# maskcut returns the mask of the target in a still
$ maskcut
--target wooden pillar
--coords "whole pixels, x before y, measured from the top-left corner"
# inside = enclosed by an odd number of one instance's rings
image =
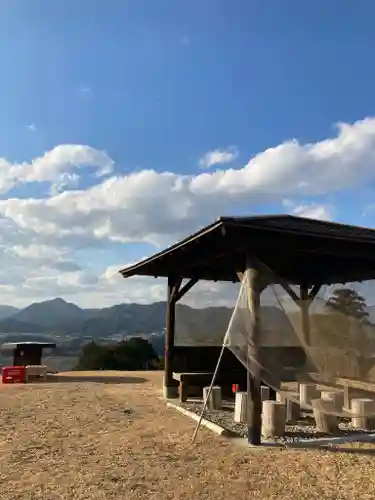
[[[173,369],[172,358],[175,341],[175,319],[176,303],[198,282],[198,278],[192,278],[180,289],[182,282],[182,278],[176,278],[168,277],[168,291],[167,296],[166,319],[165,339],[164,362],[164,385],[163,390],[165,398],[174,398],[178,396],[178,389],[179,383],[173,379]]]
[[[251,337],[252,341],[248,345],[248,352],[249,358],[248,367],[252,365],[256,368],[257,364],[251,363],[251,358],[256,362],[260,362],[259,358],[260,352],[260,336],[261,332],[260,317],[260,279],[259,272],[256,268],[247,269],[248,277],[248,287],[249,307],[251,314]],[[248,382],[247,387],[248,399],[247,423],[248,429],[248,442],[252,445],[261,445],[261,415],[262,411],[261,390],[261,373],[253,373],[252,375],[248,369]]]
[[[167,296],[166,317],[165,341],[164,360],[164,396],[167,398],[177,397],[178,389],[177,391],[178,384],[173,378],[172,353],[174,345],[175,333],[175,313],[176,301],[174,300],[174,296],[176,288],[176,281],[169,277],[168,280],[168,291]]]

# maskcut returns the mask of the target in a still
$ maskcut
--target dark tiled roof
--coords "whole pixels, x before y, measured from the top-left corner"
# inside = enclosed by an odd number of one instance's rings
[[[163,277],[174,275],[181,277],[231,281],[236,280],[236,270],[243,269],[246,249],[250,250],[261,260],[271,267],[273,271],[295,282],[306,280],[310,282],[318,278],[326,283],[332,283],[339,279],[345,280],[351,276],[366,279],[370,276],[375,279],[375,230],[371,229],[287,215],[262,215],[249,217],[221,217],[216,221],[181,241],[147,259],[120,271],[124,278],[136,275]]]

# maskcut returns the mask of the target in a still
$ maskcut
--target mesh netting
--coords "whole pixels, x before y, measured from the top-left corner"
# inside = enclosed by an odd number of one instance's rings
[[[249,272],[244,273],[240,291],[224,340],[225,344],[254,376],[260,376],[263,383],[273,388],[286,398],[295,399],[300,402],[299,383],[314,384],[322,391],[333,391],[345,393],[347,398],[350,390],[350,397],[375,399],[375,310],[372,306],[375,302],[375,281],[339,284],[331,286],[313,287],[307,290],[280,283],[280,279],[265,266],[261,270],[262,279],[266,285],[261,292],[259,314],[261,328],[254,328],[253,301]],[[321,402],[324,412],[348,417],[348,399],[339,406]],[[375,405],[372,409],[367,404],[368,413],[374,415]],[[307,408],[312,403],[306,401]]]
[[[176,309],[175,332],[175,338],[174,345],[181,347],[221,347],[223,344],[224,336],[233,312],[233,306],[238,296],[241,284],[239,283],[215,283],[215,287],[214,294],[208,293],[209,298],[214,299],[215,306],[198,308],[196,303],[193,304],[194,308],[189,307],[188,303],[178,303]],[[200,288],[198,284],[194,289],[195,295],[204,299],[207,292],[205,288]],[[229,300],[231,307],[226,306]],[[189,299],[189,294],[185,298]]]

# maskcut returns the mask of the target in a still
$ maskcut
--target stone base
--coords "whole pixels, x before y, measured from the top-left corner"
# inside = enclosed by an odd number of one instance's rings
[[[163,394],[166,399],[174,399],[179,397],[178,388],[178,386],[163,386]]]

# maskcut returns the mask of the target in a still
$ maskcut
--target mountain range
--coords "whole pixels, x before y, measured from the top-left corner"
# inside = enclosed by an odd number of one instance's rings
[[[162,334],[165,327],[166,303],[160,302],[144,305],[134,303],[117,305],[101,309],[83,309],[60,298],[32,304],[25,308],[20,310],[7,306],[0,306],[0,333],[15,334],[20,333],[57,335],[72,334],[88,338],[110,338],[116,336],[143,335]],[[181,342],[212,342],[220,344],[234,309],[226,307],[211,307],[203,309],[194,309],[186,305],[179,304],[176,309],[176,341]],[[288,320],[281,310],[275,307],[266,307],[261,309],[264,324],[289,327]]]
[[[108,338],[120,335],[124,336],[138,334],[149,335],[164,332],[166,308],[165,302],[160,302],[144,305],[133,303],[117,305],[100,309],[83,309],[74,304],[59,298],[32,304],[22,310],[9,306],[0,306],[0,333],[60,334],[75,334],[83,337],[100,338]],[[228,307],[211,307],[203,309],[194,309],[186,305],[178,304],[176,311],[176,340],[187,339],[194,331],[194,339],[212,339],[216,336],[222,338],[228,325],[233,309]],[[290,330],[290,324],[287,317],[280,308],[273,306],[262,306],[262,323],[266,328],[275,329]],[[375,308],[369,307],[371,321],[375,316]],[[239,316],[235,321],[244,321]],[[237,327],[234,322],[233,328]]]
[[[145,306],[137,304],[123,304],[101,309],[83,309],[74,304],[59,298],[32,304],[23,309],[19,309],[9,306],[0,306],[0,333],[80,333],[86,336],[110,335],[132,333],[149,333],[162,330],[165,322],[165,304],[161,302]]]

